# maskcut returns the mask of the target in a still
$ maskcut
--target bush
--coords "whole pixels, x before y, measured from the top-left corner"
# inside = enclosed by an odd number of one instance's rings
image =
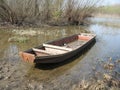
[[[92,0],[94,1],[88,0],[65,0],[67,1],[61,0],[0,0],[0,17],[2,21],[11,23],[12,24],[22,25],[24,23],[28,23],[35,24],[35,22],[38,23],[38,22],[51,24],[52,23],[62,23],[73,24],[77,24],[77,25],[83,22],[87,17],[91,15],[91,14],[94,10],[94,6],[98,3],[97,1],[99,0]]]

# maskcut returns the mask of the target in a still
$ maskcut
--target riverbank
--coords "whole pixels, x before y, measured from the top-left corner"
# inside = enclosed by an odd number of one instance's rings
[[[95,15],[93,16],[102,17],[108,18],[106,17],[111,18],[120,18],[120,4],[113,4],[115,5],[110,5],[102,6],[95,8],[97,9],[95,13],[94,12]]]
[[[94,22],[90,21],[93,23],[95,23],[99,24],[104,25],[109,27],[120,28],[120,20],[119,22],[120,16],[116,15],[110,15],[102,14],[98,14],[93,17],[93,18],[97,19],[96,20],[95,22],[93,21]],[[101,20],[97,20],[98,19],[102,19]]]
[[[99,13],[91,15],[94,17],[105,18],[116,18],[120,19],[120,15],[114,14],[102,14]]]

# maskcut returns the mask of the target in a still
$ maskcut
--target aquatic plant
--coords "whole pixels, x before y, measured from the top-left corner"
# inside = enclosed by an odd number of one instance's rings
[[[24,36],[14,36],[10,38],[9,37],[8,42],[16,42],[23,43],[28,41],[30,39]]]
[[[100,63],[99,69],[100,68],[104,69],[102,71],[104,72],[100,72],[96,69],[98,68],[93,68],[94,75],[92,75],[96,77],[91,77],[91,79],[89,80],[83,80],[78,83],[80,84],[75,85],[73,88],[73,90],[119,90],[120,88],[120,74],[118,70],[116,69],[119,68],[120,68],[120,64],[119,60],[113,61],[111,58],[106,61],[100,61],[101,65]],[[101,79],[98,78],[101,77]]]
[[[37,31],[31,29],[25,30],[18,30],[14,29],[12,32],[16,35],[25,36],[35,36],[37,33]]]

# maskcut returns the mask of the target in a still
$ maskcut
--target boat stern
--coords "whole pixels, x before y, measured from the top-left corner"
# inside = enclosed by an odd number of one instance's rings
[[[79,35],[78,34],[78,39],[82,40],[86,40],[87,41],[91,40],[91,39],[96,37],[96,35],[94,34],[82,33]]]
[[[35,57],[35,55],[33,54],[28,53],[24,52],[20,52],[19,54],[24,61],[27,62],[34,63]]]

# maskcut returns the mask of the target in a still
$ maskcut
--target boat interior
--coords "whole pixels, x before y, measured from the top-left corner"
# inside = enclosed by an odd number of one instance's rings
[[[41,48],[32,48],[32,49],[36,55],[37,56],[45,56],[54,55],[63,54],[69,52],[78,48],[82,46],[83,45],[92,38],[93,38],[93,35],[89,34],[81,34],[79,35],[72,35],[74,36],[64,38],[59,40],[53,41],[52,42],[43,44],[43,47]]]

